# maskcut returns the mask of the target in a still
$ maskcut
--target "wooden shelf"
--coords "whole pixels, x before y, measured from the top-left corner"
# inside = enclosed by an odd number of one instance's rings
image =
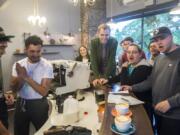
[[[58,54],[60,52],[42,52],[42,54]],[[26,53],[15,53],[12,55],[26,55]]]
[[[46,46],[73,46],[73,44],[44,44],[43,47]]]

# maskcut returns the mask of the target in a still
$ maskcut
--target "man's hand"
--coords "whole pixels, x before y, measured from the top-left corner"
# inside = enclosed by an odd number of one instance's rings
[[[95,81],[94,79],[92,83],[94,87],[98,86],[100,83],[100,79],[95,79]]]
[[[166,113],[171,107],[168,101],[169,100],[166,100],[162,101],[155,105],[155,110],[159,111],[163,113]]]
[[[20,78],[24,79],[28,77],[27,71],[26,71],[25,67],[23,67],[18,63],[16,63],[16,69],[17,73]]]
[[[132,87],[128,85],[122,85],[121,88],[122,91],[132,91]]]
[[[101,78],[99,80],[100,85],[103,85],[107,83],[109,81],[107,79]]]
[[[12,105],[14,102],[14,95],[11,93],[8,92],[4,94],[6,101],[7,106],[8,105]]]

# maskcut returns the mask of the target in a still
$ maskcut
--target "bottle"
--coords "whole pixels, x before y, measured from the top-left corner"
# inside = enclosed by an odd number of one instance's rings
[[[63,111],[63,117],[66,123],[71,124],[78,121],[79,119],[79,105],[78,101],[74,98],[73,97],[71,94],[64,102]]]

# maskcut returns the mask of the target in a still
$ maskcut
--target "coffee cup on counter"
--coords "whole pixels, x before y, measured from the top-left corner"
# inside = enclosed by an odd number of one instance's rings
[[[115,125],[118,131],[123,132],[124,132],[128,131],[131,126],[131,123],[132,119],[131,118],[127,116],[121,115],[122,116],[115,117],[114,121],[115,123]]]
[[[129,109],[129,104],[127,103],[118,103],[120,104],[116,104],[115,107],[116,111],[119,112],[120,115],[124,115],[128,113]]]

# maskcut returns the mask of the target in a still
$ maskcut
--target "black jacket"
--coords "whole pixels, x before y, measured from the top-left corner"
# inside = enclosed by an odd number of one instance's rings
[[[108,81],[108,85],[109,84],[120,82],[122,86],[123,85],[131,85],[139,83],[147,79],[149,75],[150,75],[152,70],[152,66],[145,61],[147,60],[142,59],[135,67],[130,76],[128,73],[128,63],[123,64],[122,69],[120,74],[114,77],[109,79]],[[138,98],[143,101],[147,102],[151,102],[152,98],[152,96],[151,89],[148,90],[144,92],[134,92],[134,93],[137,97]]]

